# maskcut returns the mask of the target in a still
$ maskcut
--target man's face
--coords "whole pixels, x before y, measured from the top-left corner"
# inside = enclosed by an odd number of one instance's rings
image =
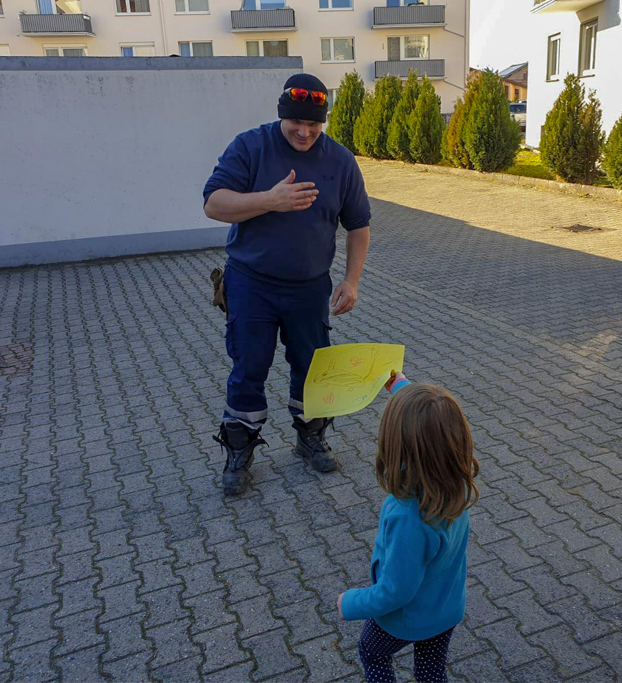
[[[322,132],[322,123],[318,122],[293,119],[282,119],[281,124],[281,129],[285,138],[294,149],[301,152],[309,151]]]

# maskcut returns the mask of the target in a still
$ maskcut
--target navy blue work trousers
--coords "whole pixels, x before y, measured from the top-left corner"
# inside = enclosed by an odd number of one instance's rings
[[[234,364],[227,385],[227,403],[224,415],[225,422],[237,420],[257,429],[267,420],[267,405],[264,385],[274,358],[279,332],[291,370],[289,408],[293,416],[302,414],[304,383],[315,349],[330,346],[329,307],[332,285],[329,274],[317,280],[299,285],[275,284],[256,279],[228,265],[225,270],[224,283],[229,313],[226,336],[226,349]]]

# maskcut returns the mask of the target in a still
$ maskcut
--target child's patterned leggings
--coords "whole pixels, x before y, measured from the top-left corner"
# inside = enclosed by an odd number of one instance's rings
[[[364,626],[359,643],[359,651],[368,683],[394,683],[396,679],[392,664],[392,656],[402,649],[410,644],[414,644],[414,665],[415,677],[418,683],[447,683],[446,662],[449,644],[454,628],[427,640],[419,641],[408,641],[399,639],[389,634],[382,629],[372,620],[367,620]]]

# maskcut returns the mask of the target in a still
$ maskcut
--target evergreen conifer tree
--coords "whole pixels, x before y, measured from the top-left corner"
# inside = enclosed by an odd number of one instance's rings
[[[408,124],[408,120],[415,107],[419,95],[420,87],[418,80],[417,72],[411,70],[406,81],[403,86],[402,90],[401,97],[396,107],[394,115],[389,126],[387,140],[387,149],[392,158],[404,161],[412,161],[410,150],[410,134]]]
[[[444,125],[440,109],[441,103],[432,83],[428,77],[424,76],[414,111],[410,115],[408,122],[410,141],[410,151],[412,160],[417,163],[430,164],[437,164],[442,158],[441,149]]]
[[[365,86],[358,72],[354,71],[345,75],[341,81],[332,110],[330,114],[326,133],[351,151],[355,153],[354,136],[354,129],[355,123],[361,112],[365,96]]]
[[[471,163],[476,170],[487,172],[495,172],[502,171],[514,164],[520,146],[521,136],[519,125],[511,116],[501,78],[492,70],[484,70],[482,74],[481,83],[474,96],[472,106],[465,124],[464,133],[465,146]]]

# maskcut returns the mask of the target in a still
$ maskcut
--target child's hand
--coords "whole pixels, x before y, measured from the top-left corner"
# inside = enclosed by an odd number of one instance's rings
[[[343,593],[339,595],[337,602],[337,607],[339,614],[340,619],[344,621],[344,619],[341,606],[344,593]]]
[[[385,389],[390,392],[393,384],[397,381],[401,379],[406,379],[405,375],[401,372],[397,372],[392,369],[390,378],[385,385]]]

